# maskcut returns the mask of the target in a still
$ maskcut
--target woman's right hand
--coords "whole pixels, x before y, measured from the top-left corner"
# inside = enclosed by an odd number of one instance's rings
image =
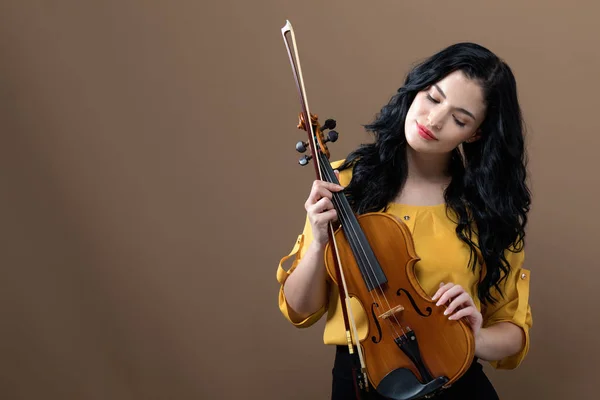
[[[305,206],[311,226],[313,235],[313,241],[324,247],[328,241],[328,223],[337,221],[337,214],[332,202],[333,192],[338,192],[344,189],[343,186],[319,180],[315,180],[308,198],[305,203]],[[339,181],[339,172],[335,171],[336,175]]]

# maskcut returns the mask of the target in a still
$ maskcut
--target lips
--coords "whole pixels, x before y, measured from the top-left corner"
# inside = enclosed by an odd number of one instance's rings
[[[427,140],[438,140],[434,134],[428,129],[425,126],[421,125],[417,122],[417,126],[418,132],[420,136]]]

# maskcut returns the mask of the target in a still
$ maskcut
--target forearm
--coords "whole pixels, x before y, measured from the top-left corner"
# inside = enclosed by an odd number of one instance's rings
[[[312,242],[300,262],[295,269],[285,281],[283,289],[286,300],[289,306],[299,315],[305,318],[317,311],[325,304],[327,298],[326,287],[326,271],[324,263],[324,247],[314,242]]]
[[[482,360],[491,361],[496,361],[515,354],[521,350],[524,344],[524,334],[521,328],[510,322],[500,322],[489,327],[480,329],[479,333],[476,338],[476,346],[475,355]]]

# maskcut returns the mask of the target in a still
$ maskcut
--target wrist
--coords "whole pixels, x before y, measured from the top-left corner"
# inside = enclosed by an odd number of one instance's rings
[[[328,242],[327,240],[323,243],[320,242],[316,240],[312,240],[309,246],[309,251],[320,253],[320,252],[324,252],[326,246]]]
[[[486,342],[487,328],[481,328],[475,333],[474,337],[475,341],[475,356],[481,359],[485,360],[486,359],[482,355],[484,352]]]

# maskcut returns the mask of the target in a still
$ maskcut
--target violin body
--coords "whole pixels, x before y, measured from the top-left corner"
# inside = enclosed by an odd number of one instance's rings
[[[414,271],[415,264],[419,259],[414,247],[412,236],[408,228],[399,218],[385,213],[367,213],[356,218],[387,278],[387,282],[370,291],[360,273],[355,256],[341,227],[336,230],[335,237],[339,259],[343,266],[348,295],[358,300],[367,315],[368,325],[367,335],[360,343],[364,352],[367,375],[370,382],[381,394],[390,398],[417,398],[451,385],[466,372],[473,360],[475,344],[471,328],[461,320],[450,320],[443,313],[447,306],[437,306],[420,286]],[[331,244],[326,246],[325,263],[329,276],[337,283]],[[389,310],[396,310],[393,317],[385,312]]]

